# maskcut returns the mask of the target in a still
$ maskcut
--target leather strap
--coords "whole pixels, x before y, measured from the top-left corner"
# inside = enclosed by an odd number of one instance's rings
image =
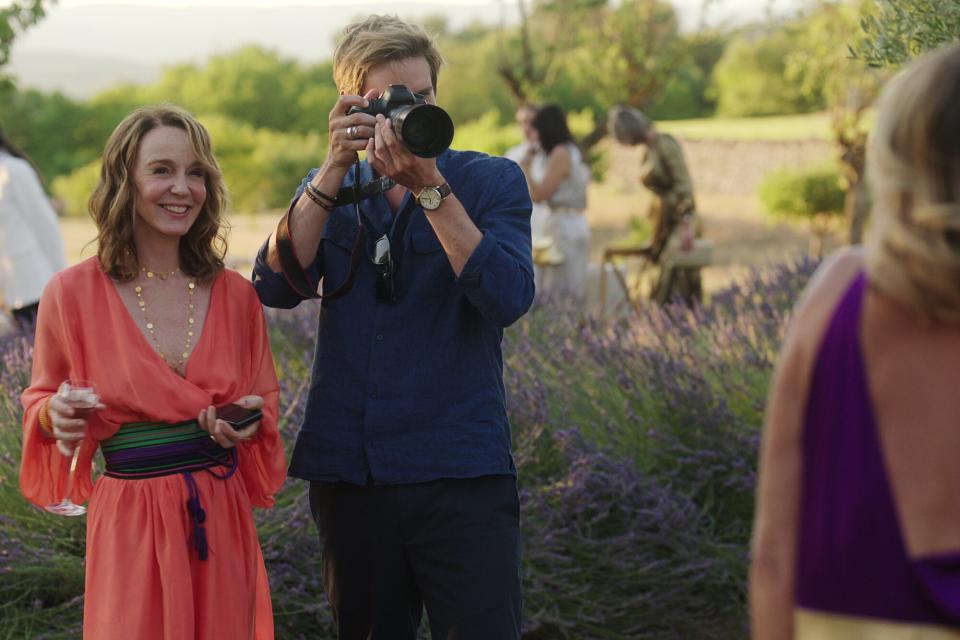
[[[334,291],[320,295],[316,290],[320,283],[313,284],[296,256],[289,228],[289,218],[298,198],[290,206],[278,224],[275,235],[278,257],[282,272],[289,286],[304,299],[335,299],[343,296],[351,289],[359,263],[364,252],[363,247],[365,227],[358,215],[358,230],[351,250],[348,276]],[[334,207],[352,204],[383,193],[396,185],[395,181],[385,176],[359,186],[359,163],[354,166],[354,184],[339,189],[336,196]],[[321,263],[323,247],[322,242],[317,253]]]
[[[396,182],[388,177],[382,175],[382,177],[362,185],[358,190],[351,186],[342,187],[337,193],[334,206],[340,206],[349,204],[378,195],[396,186]]]
[[[359,225],[350,256],[349,270],[346,279],[334,290],[322,295],[317,292],[318,283],[313,284],[296,256],[289,228],[289,218],[296,201],[290,207],[278,224],[276,231],[276,244],[278,256],[282,272],[289,286],[304,299],[336,299],[346,294],[352,286],[362,253],[362,246],[364,234],[364,227],[361,221]],[[322,255],[323,247],[322,241],[319,250],[319,258],[322,264]]]

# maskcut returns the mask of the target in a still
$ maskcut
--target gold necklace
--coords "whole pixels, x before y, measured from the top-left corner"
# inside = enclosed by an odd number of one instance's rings
[[[178,362],[171,367],[178,370],[186,361],[189,356],[194,334],[194,326],[195,322],[193,298],[196,287],[196,280],[191,278],[188,284],[188,305],[187,334],[184,349]],[[170,365],[160,346],[156,333],[156,324],[150,320],[146,314],[146,306],[143,297],[143,287],[138,283],[134,288],[143,317],[149,334],[154,343],[156,350],[163,361]],[[145,274],[148,279],[152,278],[156,275],[163,280],[179,272],[179,268],[170,272],[160,273],[141,267],[141,272]]]
[[[152,278],[156,275],[159,279],[164,280],[174,275],[180,271],[179,267],[171,271],[167,272],[160,272],[151,270],[145,267],[140,268],[141,273],[145,274],[147,278]]]

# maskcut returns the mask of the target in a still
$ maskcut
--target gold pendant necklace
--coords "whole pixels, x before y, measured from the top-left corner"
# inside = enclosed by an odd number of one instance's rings
[[[146,306],[143,297],[143,287],[137,283],[134,288],[138,301],[138,305],[142,313],[149,334],[161,359],[174,369],[179,369],[186,361],[189,356],[194,334],[194,308],[193,298],[196,287],[196,280],[191,278],[188,283],[188,305],[187,332],[184,349],[177,364],[171,365],[161,347],[156,334],[156,324],[150,320],[146,314]],[[156,275],[163,281],[179,272],[179,268],[169,272],[156,272],[142,267],[141,272],[149,279]]]

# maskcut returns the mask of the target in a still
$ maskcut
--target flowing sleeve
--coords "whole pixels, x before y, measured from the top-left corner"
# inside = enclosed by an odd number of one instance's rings
[[[57,448],[55,439],[46,434],[39,423],[39,413],[42,406],[58,389],[61,382],[70,377],[76,363],[71,362],[73,350],[68,334],[67,312],[64,308],[64,287],[60,275],[51,279],[45,288],[40,301],[34,346],[31,385],[22,393],[21,402],[24,408],[23,425],[23,444],[20,473],[20,489],[25,498],[39,506],[58,502],[66,496],[71,458],[62,455]],[[70,499],[78,503],[85,501],[92,491],[91,460],[97,445],[88,438],[81,445],[73,488]]]
[[[250,356],[252,360],[252,381],[249,394],[262,396],[264,400],[263,416],[258,434],[249,441],[241,444],[239,472],[253,506],[268,507],[274,505],[274,494],[281,488],[286,476],[286,459],[278,428],[279,388],[263,310],[251,286],[250,290],[251,308],[249,315],[252,323]]]

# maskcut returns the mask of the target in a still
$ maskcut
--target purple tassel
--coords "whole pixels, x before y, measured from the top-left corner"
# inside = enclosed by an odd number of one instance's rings
[[[193,541],[201,561],[207,560],[208,556],[208,543],[204,526],[206,515],[204,510],[201,505],[198,487],[191,473],[184,471],[183,475],[188,486],[190,496],[187,501],[187,508],[193,523]]]

